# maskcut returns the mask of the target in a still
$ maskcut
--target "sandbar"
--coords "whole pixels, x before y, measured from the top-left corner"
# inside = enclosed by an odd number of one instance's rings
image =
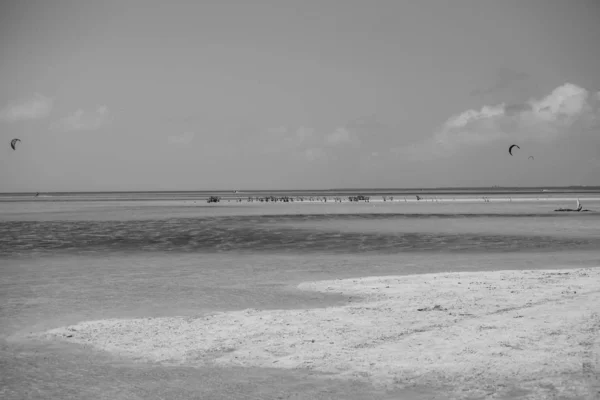
[[[195,316],[102,320],[88,321],[35,334],[39,338],[83,344],[143,362],[159,362],[167,364],[206,365],[307,369],[332,374],[343,379],[364,380],[381,387],[392,388],[420,386],[447,388],[447,398],[465,398],[469,396],[498,396],[514,387],[527,390],[534,399],[555,396],[593,398],[600,393],[600,268],[513,271],[463,272],[356,278],[301,283],[296,289],[341,294],[349,298],[345,305],[313,309],[267,310],[250,309]]]

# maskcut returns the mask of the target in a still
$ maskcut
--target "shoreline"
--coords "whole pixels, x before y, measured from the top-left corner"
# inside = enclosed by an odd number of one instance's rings
[[[84,322],[35,334],[36,338],[82,344],[140,361],[162,362],[168,365],[206,365],[306,369],[335,374],[340,378],[363,380],[382,387],[409,387],[413,385],[449,385],[462,394],[481,395],[492,386],[498,393],[515,381],[542,395],[548,386],[564,395],[589,395],[599,383],[600,362],[600,268],[591,268],[481,272],[466,272],[356,278],[300,283],[298,290],[340,294],[349,297],[348,304],[324,308],[279,310],[261,310],[251,309],[200,316],[101,320]]]
[[[318,200],[295,200],[287,204],[307,203],[311,204],[315,203],[319,204],[338,203],[361,204],[370,203],[429,203],[436,202],[451,203],[456,202],[460,203],[485,202],[513,202],[517,203],[524,202],[576,202],[577,200],[589,202],[600,202],[600,197],[572,197],[567,198],[537,197],[490,197],[486,196],[476,197],[451,198],[447,197],[423,197],[419,200],[413,197],[406,197],[398,198],[394,195],[393,201],[389,199],[385,200],[380,196],[373,197],[366,201],[362,200],[358,201],[351,201],[346,198],[336,202],[333,197],[326,196],[328,201]],[[256,200],[248,202],[244,197],[239,202],[237,198],[222,198],[221,203],[229,203],[234,200],[238,203],[255,203],[270,204],[275,202],[261,202]],[[186,203],[192,200],[179,200]],[[282,203],[280,200],[275,203]]]
[[[459,214],[505,214],[516,215],[538,213],[562,217],[575,214],[596,217],[600,214],[600,198],[581,198],[579,198],[585,212],[575,213],[554,211],[561,208],[577,209],[577,198],[512,198],[491,198],[487,201],[481,198],[431,199],[416,200],[415,198],[400,199],[396,198],[392,201],[373,198],[368,202],[362,201],[357,202],[345,200],[341,202],[308,200],[289,202],[271,202],[222,200],[218,203],[208,203],[202,200],[167,200],[87,201],[46,201],[0,202],[0,221],[85,220],[130,220],[204,217],[294,214],[391,214],[426,214],[430,213],[454,215]]]
[[[563,197],[535,196],[520,195],[505,197],[497,197],[497,195],[483,196],[465,196],[441,197],[430,195],[422,195],[419,201],[414,195],[406,196],[386,196],[387,200],[383,200],[383,196],[368,196],[369,200],[350,201],[347,196],[335,202],[335,196],[313,196],[321,199],[306,199],[289,201],[288,203],[356,203],[381,202],[396,203],[413,202],[417,203],[430,202],[482,202],[486,201],[501,202],[509,202],[554,201],[559,202],[563,201],[574,202],[578,200],[582,200],[594,202],[600,202],[600,197],[586,197],[586,195],[571,197]],[[103,198],[91,199],[73,198],[75,199],[64,198],[0,199],[0,203],[100,203],[105,202],[124,203],[137,202],[148,203],[152,202],[161,203],[179,203],[184,202],[206,203],[209,197],[200,197],[198,198],[164,199],[148,198],[150,199],[138,198],[125,199],[121,198]],[[232,196],[221,196],[221,203],[232,201],[246,203],[284,203],[280,200],[276,201],[267,201],[261,202],[254,197],[254,200],[248,202],[248,197]],[[327,201],[321,200],[325,197]]]

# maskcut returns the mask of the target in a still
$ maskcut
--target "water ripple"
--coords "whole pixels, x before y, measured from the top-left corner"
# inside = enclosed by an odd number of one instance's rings
[[[0,256],[64,252],[93,252],[97,253],[121,251],[130,252],[154,251],[159,252],[197,252],[201,253],[230,252],[334,253],[363,253],[374,252],[388,254],[407,252],[504,252],[536,250],[591,249],[600,248],[600,240],[596,238],[471,233],[393,232],[358,232],[321,229],[315,230],[305,224],[297,226],[283,222],[351,218],[390,219],[389,215],[306,216],[224,217],[189,219],[114,221],[49,221],[45,222],[13,221],[0,223]],[[413,218],[440,218],[441,216],[419,215]],[[400,218],[410,218],[403,214]]]

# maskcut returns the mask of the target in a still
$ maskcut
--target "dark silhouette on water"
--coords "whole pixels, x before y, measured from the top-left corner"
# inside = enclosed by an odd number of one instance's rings
[[[581,204],[578,198],[577,201],[577,208],[575,209],[564,208],[560,208],[553,211],[564,212],[582,212],[590,211],[587,209],[582,209],[583,206]]]

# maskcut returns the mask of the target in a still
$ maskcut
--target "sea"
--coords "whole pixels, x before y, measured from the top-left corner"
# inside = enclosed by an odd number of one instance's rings
[[[233,372],[209,368],[177,368],[135,364],[86,349],[32,341],[27,334],[83,321],[107,318],[147,318],[163,316],[194,316],[230,310],[328,307],[348,300],[338,295],[299,292],[295,288],[299,282],[379,275],[394,275],[457,271],[488,271],[502,269],[541,269],[600,266],[600,187],[560,188],[341,189],[321,191],[248,191],[65,193],[0,193],[0,396],[4,399],[131,398],[386,398],[390,395],[357,383],[339,382],[309,371],[237,369]],[[578,199],[586,212],[557,212],[561,208],[575,208]],[[221,198],[216,204],[206,202],[212,195]],[[362,201],[348,201],[354,196],[364,196]],[[299,397],[284,397],[297,391]]]

